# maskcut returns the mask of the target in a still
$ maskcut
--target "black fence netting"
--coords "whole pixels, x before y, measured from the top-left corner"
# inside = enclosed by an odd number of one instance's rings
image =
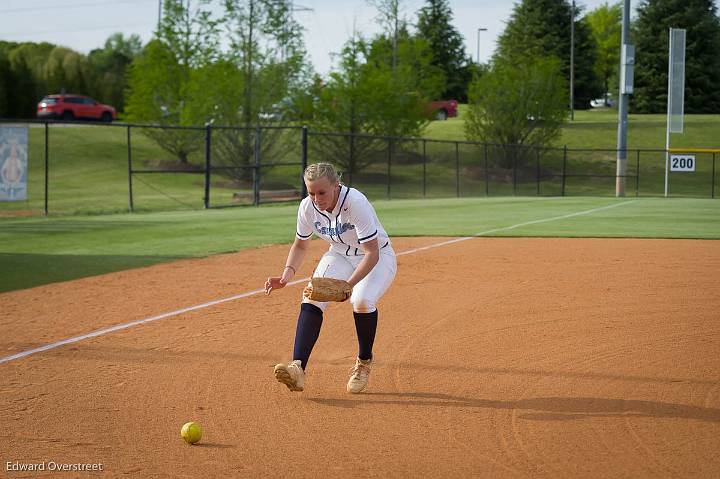
[[[155,125],[4,121],[0,123],[0,142],[4,138],[26,138],[26,144],[13,150],[23,155],[27,197],[16,201],[0,200],[0,211],[9,214],[66,214],[132,211],[158,211],[250,205],[298,200],[305,195],[302,173],[307,164],[321,161],[332,162],[342,173],[344,183],[357,188],[373,199],[509,196],[615,196],[618,150],[554,148],[380,136],[312,131],[305,127],[175,127]],[[625,190],[628,196],[662,196],[666,191],[666,150],[628,150]],[[668,196],[716,197],[718,180],[717,152],[710,150],[692,151],[693,171],[667,171]],[[0,162],[8,161],[10,145],[0,146]]]
[[[238,205],[255,205],[270,202],[296,200],[302,198],[301,184],[303,156],[303,128],[241,128],[223,127],[210,130],[209,189],[209,207],[220,207]]]
[[[669,159],[668,172],[668,196],[695,197],[717,197],[717,179],[718,153],[695,151],[688,155],[681,153],[675,156],[671,155]],[[675,171],[672,168],[683,167],[685,158],[689,162],[692,158],[692,171],[687,170]],[[660,160],[655,156],[655,166],[659,163],[664,165],[664,159],[662,154]]]
[[[129,156],[127,165],[129,208],[139,211],[202,208],[204,204],[204,158],[205,128],[176,128],[141,126],[127,126]]]

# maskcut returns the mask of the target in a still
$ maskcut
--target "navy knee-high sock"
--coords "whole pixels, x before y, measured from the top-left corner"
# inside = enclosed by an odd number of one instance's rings
[[[359,347],[358,357],[363,360],[372,359],[372,350],[377,328],[378,316],[378,311],[376,310],[370,313],[361,313],[355,312],[353,313],[354,317]]]
[[[323,311],[315,305],[307,303],[302,303],[300,313],[298,319],[294,347],[293,360],[301,360],[303,370],[305,368],[313,348],[319,336],[320,331],[323,319]]]

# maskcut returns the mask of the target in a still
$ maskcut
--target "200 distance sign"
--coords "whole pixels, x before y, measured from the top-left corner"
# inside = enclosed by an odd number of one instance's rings
[[[670,160],[670,171],[679,172],[695,172],[695,155],[671,155]]]

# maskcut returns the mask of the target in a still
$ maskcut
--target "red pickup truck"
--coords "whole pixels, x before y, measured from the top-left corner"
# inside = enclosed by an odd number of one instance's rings
[[[458,102],[455,100],[439,100],[435,101],[429,102],[426,107],[428,114],[430,114],[433,119],[443,121],[450,117],[456,117],[458,112],[457,113]]]

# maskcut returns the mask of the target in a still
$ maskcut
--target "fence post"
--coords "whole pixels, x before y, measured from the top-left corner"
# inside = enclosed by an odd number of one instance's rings
[[[45,123],[45,138],[44,165],[45,169],[44,188],[44,215],[47,216],[48,214],[48,201],[49,179],[49,125],[47,121]]]
[[[460,175],[459,168],[460,170],[459,159],[459,143],[455,141],[455,146],[456,168],[456,195],[459,199],[460,195]]]
[[[301,158],[301,165],[302,169],[300,177],[301,185],[301,197],[304,198],[307,196],[307,190],[303,176],[304,172],[307,167],[307,163],[308,159],[307,155],[308,151],[308,131],[307,126],[303,126],[301,132],[301,143],[302,147]]]
[[[426,140],[424,139],[422,140],[423,148],[423,178],[422,182],[423,190],[423,198],[427,197],[426,196],[426,167],[427,163],[426,148]]]
[[[488,147],[487,143],[484,143],[484,158],[485,180],[485,187],[486,197],[490,196],[489,195],[489,183],[488,156]]]
[[[350,132],[349,151],[350,157],[349,155],[348,182],[349,182],[348,186],[353,186],[353,167],[355,163],[355,132],[351,133]]]
[[[566,176],[567,151],[567,145],[564,145],[563,154],[563,160],[562,179],[561,196],[565,196]]]
[[[520,146],[518,145],[511,145],[513,152],[513,178],[512,176],[513,182],[512,186],[513,196],[516,196],[517,192],[517,171],[518,153]]]
[[[636,197],[639,197],[639,188],[640,168],[640,149],[635,152],[637,153],[636,158]]]
[[[204,208],[207,209],[210,207],[210,189],[211,167],[211,125],[206,123],[205,148],[205,159],[204,192]]]
[[[535,146],[536,154],[536,196],[540,196],[540,150],[539,146]]]
[[[260,127],[256,127],[255,143],[254,154],[254,158],[255,164],[253,170],[253,206],[259,206],[260,202],[260,155],[261,135],[261,131]]]
[[[387,200],[391,199],[391,167],[392,151],[393,143],[392,138],[388,138],[388,148],[387,179]]]
[[[133,193],[133,189],[132,176],[133,172],[132,165],[132,158],[131,135],[131,125],[127,125],[127,149],[128,171],[129,205],[129,211],[134,212]]]
[[[712,183],[711,198],[714,199],[715,197],[715,166],[716,154],[717,153],[713,152],[712,174]]]

